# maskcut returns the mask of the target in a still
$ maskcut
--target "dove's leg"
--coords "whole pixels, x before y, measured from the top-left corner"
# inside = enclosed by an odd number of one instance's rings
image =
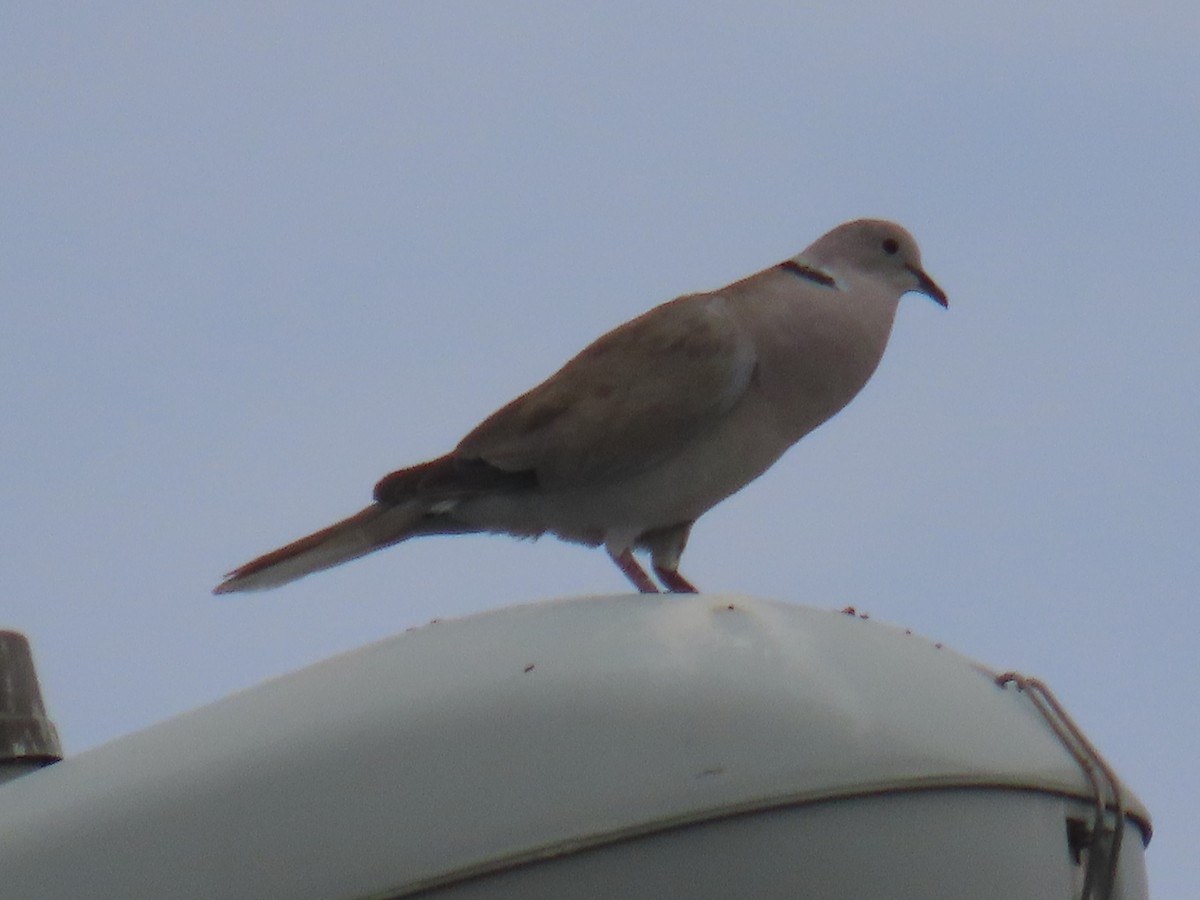
[[[658,588],[644,570],[634,558],[630,548],[625,548],[621,553],[614,553],[610,547],[609,554],[611,559],[635,587],[642,593],[659,593]]]
[[[698,593],[698,589],[678,572],[681,557],[689,536],[693,522],[686,522],[673,527],[653,532],[643,537],[644,545],[651,550],[653,570],[664,587],[671,593]]]

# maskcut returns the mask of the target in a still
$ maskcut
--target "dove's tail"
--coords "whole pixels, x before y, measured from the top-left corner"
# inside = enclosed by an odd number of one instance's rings
[[[253,560],[232,571],[214,590],[215,594],[259,590],[280,586],[308,574],[332,567],[402,541],[423,531],[416,526],[426,511],[422,504],[412,502],[394,505],[377,503],[350,517]]]
[[[505,472],[480,460],[465,460],[452,453],[390,474],[376,485],[374,495],[376,502],[359,513],[233,569],[214,590],[215,594],[266,589],[280,586],[311,573],[326,569],[419,535],[472,533],[491,529],[458,519],[454,513],[462,500],[498,492],[514,495],[535,489],[538,480],[532,471]],[[540,532],[519,532],[530,537]]]

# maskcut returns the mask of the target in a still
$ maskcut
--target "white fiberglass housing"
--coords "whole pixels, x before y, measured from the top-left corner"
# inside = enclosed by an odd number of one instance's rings
[[[902,897],[1071,898],[1082,890],[1089,852],[1079,846],[1097,814],[1095,785],[1028,696],[977,664],[906,631],[845,614],[732,595],[589,597],[529,605],[430,624],[282,677],[0,786],[0,895],[24,898],[275,898],[337,900],[418,896],[433,898]],[[1149,815],[1130,792],[1118,789],[1126,816],[1113,897],[1144,898]]]

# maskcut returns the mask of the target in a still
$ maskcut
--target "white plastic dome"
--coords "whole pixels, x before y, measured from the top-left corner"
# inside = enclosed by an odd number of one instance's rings
[[[555,897],[910,897],[1035,898],[1076,896],[1083,877],[1067,832],[1091,821],[1093,788],[1079,765],[1023,692],[1000,687],[984,667],[905,631],[840,613],[732,595],[632,596],[575,599],[515,607],[425,626],[277,679],[0,787],[0,894],[13,897],[228,898]],[[1149,815],[1133,795],[1122,793],[1128,819],[1114,897],[1146,897],[1142,849],[1149,835]]]

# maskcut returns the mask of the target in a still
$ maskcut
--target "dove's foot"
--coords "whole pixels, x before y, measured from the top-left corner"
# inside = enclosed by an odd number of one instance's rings
[[[640,593],[660,593],[659,588],[634,557],[631,549],[627,548],[619,553],[608,552],[611,559]],[[674,568],[669,568],[665,565],[655,564],[652,570],[669,593],[699,593],[699,590]],[[671,556],[673,562],[678,560],[678,551]],[[686,541],[686,530],[682,532]]]
[[[661,583],[672,593],[699,593],[698,589],[685,578],[676,570],[670,570],[655,565],[654,570]]]

